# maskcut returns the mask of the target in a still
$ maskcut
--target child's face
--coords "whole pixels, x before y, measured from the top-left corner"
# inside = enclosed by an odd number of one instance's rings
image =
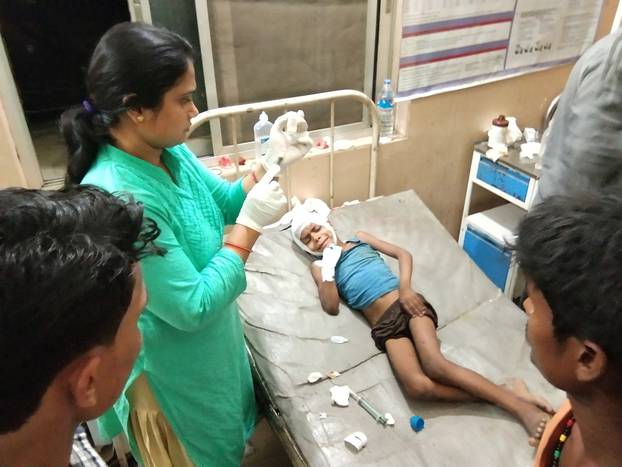
[[[311,223],[303,229],[301,233],[300,239],[312,252],[321,252],[330,245],[334,243],[332,232],[325,227],[315,223]]]
[[[569,372],[565,370],[571,368],[573,364],[567,343],[559,343],[554,335],[553,316],[550,306],[540,290],[534,285],[532,281],[528,281],[527,287],[528,297],[524,303],[524,308],[528,318],[526,326],[526,337],[531,347],[531,360],[549,382],[560,388],[569,388]]]

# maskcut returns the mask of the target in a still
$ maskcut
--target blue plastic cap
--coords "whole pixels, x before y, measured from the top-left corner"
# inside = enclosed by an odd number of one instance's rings
[[[412,429],[416,432],[422,431],[425,425],[424,419],[418,416],[415,415],[410,418],[410,424]]]

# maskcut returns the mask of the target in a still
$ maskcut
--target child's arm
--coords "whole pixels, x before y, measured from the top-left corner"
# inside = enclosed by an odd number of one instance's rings
[[[339,312],[339,297],[335,282],[333,281],[323,281],[320,267],[314,262],[311,265],[311,272],[317,286],[322,307],[324,311],[331,315],[337,315]]]
[[[394,244],[381,240],[366,232],[360,231],[355,234],[360,240],[368,244],[377,251],[392,257],[398,260],[399,268],[399,291],[400,301],[406,311],[411,314],[421,316],[425,314],[426,310],[425,304],[421,298],[411,287],[412,273],[413,268],[412,255],[406,250]]]

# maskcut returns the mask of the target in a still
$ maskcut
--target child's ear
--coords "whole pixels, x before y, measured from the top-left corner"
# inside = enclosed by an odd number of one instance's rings
[[[591,382],[603,376],[607,370],[608,360],[607,356],[601,347],[597,344],[591,341],[581,341],[582,345],[577,363],[576,374],[577,379],[582,382]]]

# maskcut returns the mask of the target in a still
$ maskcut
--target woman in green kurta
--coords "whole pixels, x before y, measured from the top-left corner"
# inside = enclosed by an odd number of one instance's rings
[[[135,23],[124,23],[114,27],[103,36],[93,54],[87,74],[88,99],[79,107],[65,112],[61,124],[70,152],[67,182],[94,184],[112,192],[128,192],[144,204],[146,216],[156,221],[161,232],[157,243],[168,251],[165,256],[145,259],[141,264],[148,293],[148,304],[139,322],[143,335],[143,347],[121,398],[100,421],[104,433],[111,437],[123,431],[128,434],[134,453],[142,457],[145,464],[172,465],[181,463],[177,453],[165,460],[148,453],[149,445],[173,443],[169,440],[151,439],[139,428],[133,414],[131,391],[139,381],[145,382],[160,410],[154,423],[164,422],[173,431],[181,445],[182,457],[199,466],[231,466],[240,464],[246,442],[253,431],[256,412],[251,374],[235,299],[246,287],[244,263],[263,226],[276,221],[285,207],[285,198],[276,181],[257,182],[265,174],[265,167],[258,163],[251,174],[234,183],[228,183],[207,171],[183,143],[189,131],[190,119],[198,113],[190,95],[196,88],[191,46],[180,36],[165,30]],[[281,147],[287,146],[288,162],[303,156],[310,147],[303,119],[299,139],[280,139]],[[224,226],[234,224],[223,246]]]

